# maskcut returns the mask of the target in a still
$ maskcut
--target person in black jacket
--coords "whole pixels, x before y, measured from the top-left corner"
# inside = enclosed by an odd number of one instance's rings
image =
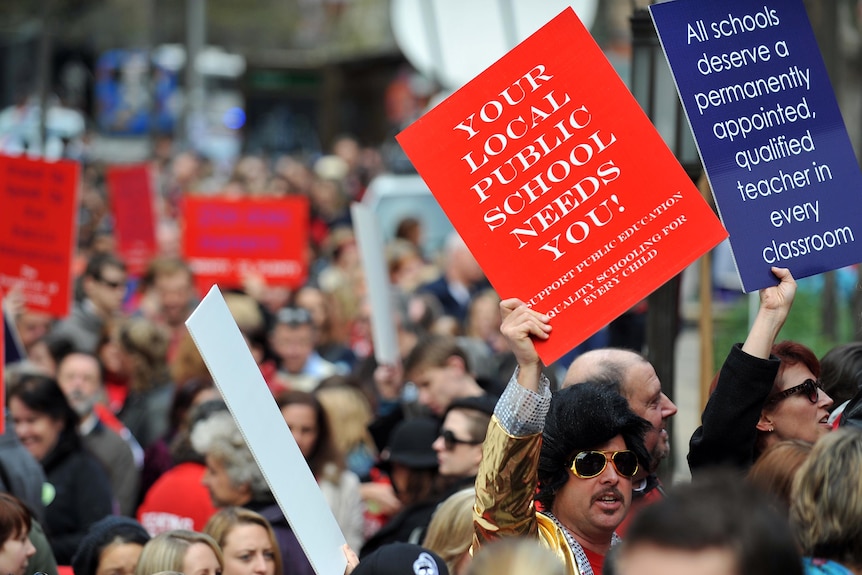
[[[746,472],[766,448],[781,440],[796,439],[812,443],[833,429],[828,421],[832,399],[821,389],[819,379],[819,363],[813,352],[798,342],[774,343],[788,315],[796,292],[796,283],[788,269],[773,267],[772,272],[780,282],[776,285],[760,290],[760,307],[745,342],[734,346],[717,375],[715,387],[702,414],[702,424],[691,436],[688,463],[693,476],[712,466],[728,466]]]
[[[429,417],[417,417],[402,421],[394,429],[389,443],[382,454],[380,466],[387,472],[397,495],[403,505],[402,509],[388,520],[363,546],[359,555],[361,560],[385,544],[396,542],[421,543],[433,514],[437,507],[453,490],[446,479],[439,474],[437,454],[432,446],[439,434],[439,421]]]
[[[55,380],[43,375],[24,375],[10,387],[7,399],[15,431],[24,446],[42,466],[46,479],[42,489],[42,498],[45,505],[45,530],[58,564],[69,565],[76,550],[91,524],[114,512],[114,501],[107,473],[94,457],[85,450],[77,431],[78,419]]]

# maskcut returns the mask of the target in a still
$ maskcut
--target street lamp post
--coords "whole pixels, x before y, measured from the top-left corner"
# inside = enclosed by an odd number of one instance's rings
[[[702,169],[697,149],[687,124],[684,112],[679,102],[672,75],[663,53],[649,10],[642,8],[635,10],[631,18],[632,46],[631,91],[665,142],[694,182],[698,178]],[[674,394],[675,343],[679,324],[679,298],[680,276],[676,276],[649,295],[646,328],[647,355],[661,381],[663,392],[673,400]],[[664,473],[672,472],[674,465],[672,449]]]
[[[185,99],[182,118],[180,123],[183,144],[193,149],[203,120],[205,101],[205,87],[203,78],[198,66],[198,57],[205,47],[206,41],[206,0],[186,0],[186,31],[185,46],[186,50],[185,75]]]

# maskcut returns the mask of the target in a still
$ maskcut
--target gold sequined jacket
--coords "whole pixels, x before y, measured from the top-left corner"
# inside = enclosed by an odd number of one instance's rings
[[[534,498],[537,487],[537,469],[542,440],[542,433],[519,437],[508,435],[494,415],[489,426],[483,449],[483,457],[476,480],[476,501],[474,509],[474,537],[471,551],[475,552],[484,544],[509,536],[534,537],[555,553],[566,566],[567,572],[573,575],[580,575],[575,558],[564,534],[550,518],[537,511],[534,504]]]

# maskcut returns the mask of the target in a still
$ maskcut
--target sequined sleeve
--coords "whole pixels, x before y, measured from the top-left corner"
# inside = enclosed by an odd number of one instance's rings
[[[549,380],[543,375],[540,381],[539,394],[527,389],[517,383],[517,369],[497,404],[483,447],[483,457],[476,481],[476,500],[474,508],[474,533],[473,550],[486,543],[502,536],[537,536],[538,530],[534,500],[537,483],[537,471],[544,421],[550,405],[551,395]]]
[[[537,469],[542,440],[541,433],[523,437],[512,436],[503,429],[495,415],[491,421],[483,447],[483,457],[476,480],[476,498],[474,508],[474,529],[473,552],[486,543],[506,536],[526,536],[537,537],[538,531],[536,512],[533,501],[537,484]]]
[[[544,374],[541,375],[539,386],[539,394],[525,388],[516,382],[519,368],[516,369],[496,406],[495,413],[503,430],[510,435],[520,437],[531,435],[542,432],[551,399],[550,382]]]

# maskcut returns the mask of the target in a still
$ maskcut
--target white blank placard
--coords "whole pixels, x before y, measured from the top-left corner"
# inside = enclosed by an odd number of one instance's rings
[[[354,202],[351,206],[351,215],[359,249],[372,312],[371,323],[375,358],[380,365],[394,365],[400,362],[400,354],[397,341],[395,316],[392,306],[393,302],[392,293],[385,257],[385,249],[379,224],[370,208]]]
[[[342,549],[345,539],[317,483],[286,424],[258,367],[217,286],[213,287],[185,323],[192,337],[280,507],[318,575],[343,575],[346,562]]]

